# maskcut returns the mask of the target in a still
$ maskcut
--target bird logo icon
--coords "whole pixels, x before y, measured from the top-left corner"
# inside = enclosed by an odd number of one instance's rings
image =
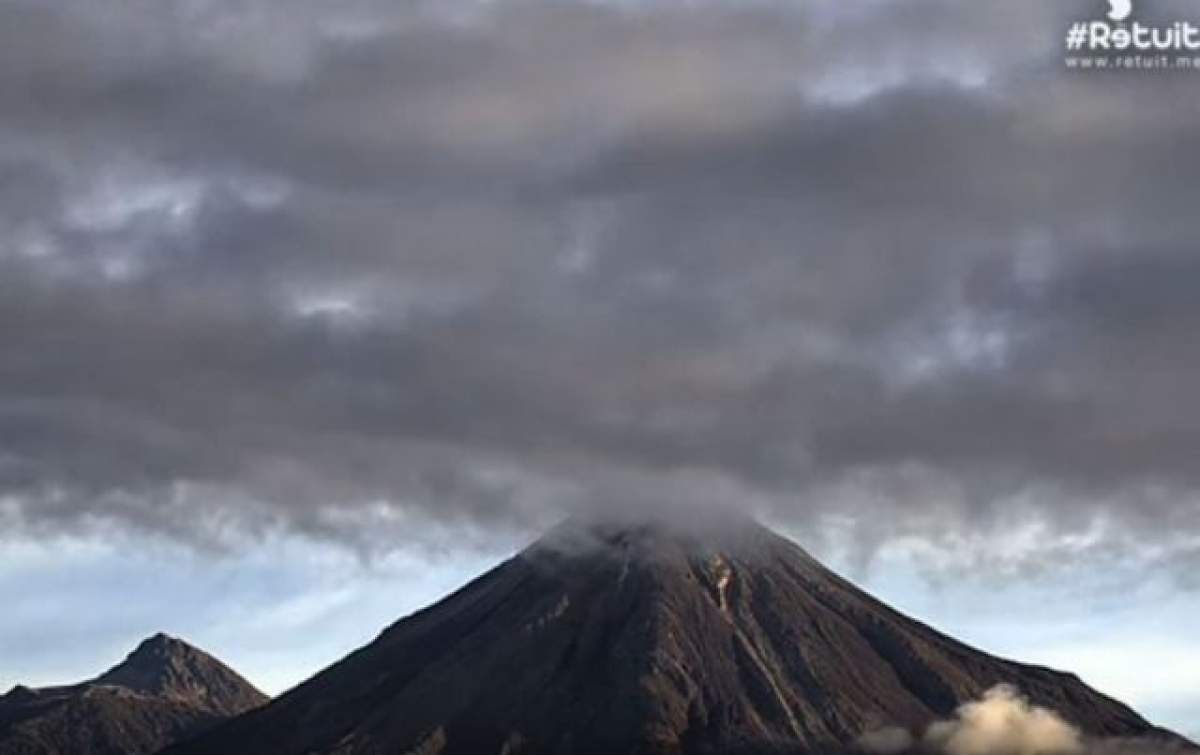
[[[1108,16],[1111,20],[1118,22],[1126,20],[1132,14],[1132,0],[1108,0],[1110,8]]]

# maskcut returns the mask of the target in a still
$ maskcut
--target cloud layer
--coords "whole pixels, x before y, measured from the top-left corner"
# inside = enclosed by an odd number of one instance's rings
[[[10,532],[132,527],[211,546],[277,527],[371,548],[431,538],[448,525],[523,530],[582,509],[735,505],[796,527],[837,524],[864,550],[909,535],[964,554],[1032,523],[1040,534],[1020,550],[1019,569],[1079,558],[1137,558],[1186,573],[1200,551],[1200,480],[1192,451],[1200,440],[1197,225],[1192,208],[1200,149],[1191,78],[1069,75],[1058,58],[1064,23],[1101,14],[1090,2],[1050,9],[1043,3],[758,3],[307,3],[135,1],[102,11],[83,1],[12,1],[0,11],[0,520]]]

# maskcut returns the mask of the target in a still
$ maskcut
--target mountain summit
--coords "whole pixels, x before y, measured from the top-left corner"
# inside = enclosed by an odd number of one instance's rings
[[[123,662],[98,677],[91,684],[123,688],[143,695],[173,700],[222,716],[232,716],[266,702],[266,697],[235,672],[210,655],[181,640],[159,633],[141,642]]]
[[[179,639],[160,633],[143,641],[123,662],[92,680],[73,685],[38,689],[19,686],[0,698],[0,755],[139,755],[153,753],[170,744],[204,730],[221,721],[266,703],[267,698],[238,674],[213,657]]]
[[[892,725],[918,730],[1000,683],[1011,684],[1093,736],[1165,735],[1127,707],[1089,688],[1073,675],[994,657],[964,645],[885,606],[824,567],[800,548],[756,524],[734,520],[680,527],[660,523],[565,523],[519,554],[440,602],[389,627],[377,639],[273,702],[169,751],[171,755],[378,755],[400,753],[419,755],[601,755],[691,753],[825,753],[849,750],[864,733]]]

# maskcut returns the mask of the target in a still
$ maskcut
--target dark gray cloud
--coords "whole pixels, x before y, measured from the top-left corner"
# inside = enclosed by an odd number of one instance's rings
[[[996,3],[730,4],[397,3],[131,2],[114,9],[66,1],[0,5],[0,518],[19,528],[145,527],[199,543],[231,543],[241,534],[282,526],[364,546],[423,539],[437,521],[522,529],[583,508],[736,505],[797,526],[848,525],[865,550],[894,537],[920,535],[947,548],[1030,521],[1044,527],[1045,544],[1023,553],[1032,564],[1114,549],[1172,567],[1193,559],[1200,534],[1198,301],[1200,228],[1192,212],[1200,157],[1193,74],[1091,75],[1063,71],[1059,49],[1067,21],[1099,14],[1093,4]]]

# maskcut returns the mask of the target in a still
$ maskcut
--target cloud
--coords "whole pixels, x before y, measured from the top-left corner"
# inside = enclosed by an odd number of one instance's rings
[[[1171,737],[1153,738],[1088,738],[1053,710],[1033,704],[1012,685],[1000,684],[985,692],[980,699],[965,703],[958,708],[953,718],[933,722],[919,739],[901,727],[885,727],[868,731],[861,736],[857,744],[862,751],[879,755],[892,755],[910,751],[944,755],[1162,755],[1195,751],[1194,746]]]
[[[280,528],[371,549],[440,536],[446,524],[527,532],[577,510],[735,505],[807,531],[844,524],[866,553],[890,539],[921,536],[941,550],[970,554],[1032,523],[1043,531],[1012,571],[1065,562],[1082,536],[1100,532],[1088,553],[1145,560],[1187,575],[1200,527],[1196,446],[1199,310],[1189,288],[1200,227],[1190,221],[1198,135],[1183,80],[1072,77],[1056,61],[1067,10],[1044,4],[872,3],[852,13],[837,5],[606,3],[307,3],[303,13],[266,3],[132,3],[102,14],[84,2],[8,2],[0,11],[0,347],[0,519],[10,531],[69,531],[110,526],[162,532],[192,544],[228,543]]]
[[[986,692],[980,700],[967,703],[959,708],[954,719],[933,723],[925,733],[924,744],[950,755],[1068,755],[1084,751],[1080,732],[1049,709],[1033,705],[1011,686],[1001,685]]]

